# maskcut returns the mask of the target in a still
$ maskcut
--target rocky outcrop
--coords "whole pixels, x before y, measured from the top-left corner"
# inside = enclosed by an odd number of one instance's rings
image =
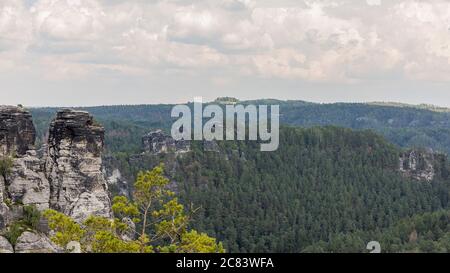
[[[44,173],[43,161],[37,157],[34,149],[35,135],[35,131],[31,116],[29,112],[20,107],[6,106],[0,106],[0,156],[3,163],[8,166],[6,171],[3,172],[0,179],[0,229],[4,228],[12,218],[10,209],[6,203],[19,203],[25,205],[35,205],[41,209],[46,209],[49,205],[49,185]]]
[[[14,251],[13,247],[12,246],[7,239],[1,236],[0,237],[0,254],[3,253],[13,253]]]
[[[114,164],[114,159],[110,158],[106,160],[108,162],[104,162],[103,167],[103,172],[106,178],[110,192],[114,193],[114,195],[119,195],[123,196],[130,197],[130,190],[126,178],[122,176],[122,174],[118,167],[115,167],[111,165]]]
[[[6,106],[0,106],[0,155],[24,155],[28,150],[33,149],[36,136],[35,129],[29,112],[20,107]]]
[[[62,252],[61,248],[60,248],[53,243],[51,241],[48,237],[44,235],[26,231],[26,232],[22,233],[17,240],[15,248],[15,253],[55,253]]]
[[[9,211],[9,207],[5,204],[5,198],[7,198],[6,183],[6,182],[3,175],[0,175],[0,231],[4,229],[6,226],[8,222]]]
[[[135,240],[136,234],[136,226],[134,222],[129,218],[123,218],[122,221],[127,227],[122,233],[121,236],[122,239],[126,241],[130,241]]]
[[[24,216],[24,206],[32,205],[41,211],[50,208],[60,211],[80,222],[92,215],[111,217],[111,209],[109,193],[102,169],[102,154],[104,143],[104,128],[95,122],[92,116],[86,112],[69,110],[59,111],[50,126],[48,142],[39,152],[34,149],[35,131],[31,116],[27,111],[19,107],[11,107],[1,106],[0,111],[0,157],[3,171],[0,176],[0,232],[13,222],[23,220]],[[37,228],[38,232],[24,232],[18,239],[14,251],[11,245],[5,238],[0,237],[0,252],[39,253],[52,253],[62,251],[43,233],[48,232],[47,226],[41,222]]]
[[[157,130],[148,133],[142,137],[142,141],[144,153],[153,154],[172,153],[176,155],[183,154],[191,151],[191,142],[184,140],[175,140],[169,135],[165,133],[161,130]],[[209,141],[203,140],[202,144],[204,151],[211,152],[219,152],[219,147],[216,141]]]
[[[431,151],[419,150],[409,150],[400,155],[399,162],[399,170],[404,176],[412,179],[430,182],[435,178],[436,174],[435,166],[434,166],[437,161],[437,159],[440,155],[436,154]]]
[[[8,188],[9,197],[12,203],[20,203],[26,205],[35,205],[40,210],[44,210],[49,208],[50,187],[49,182],[45,175],[45,161],[37,157],[36,151],[30,150],[24,155],[16,158],[15,160],[8,179],[10,184]]]
[[[4,202],[0,202],[0,230],[2,230],[5,228],[9,221],[9,208]]]
[[[62,212],[72,217],[78,221],[82,221],[92,214],[107,217],[111,217],[111,213],[110,200],[108,192],[107,185],[102,172],[102,161],[101,154],[103,150],[104,142],[104,128],[95,122],[92,116],[86,112],[67,110],[57,112],[57,116],[50,125],[47,156],[46,163],[46,175],[50,183],[50,207]]]
[[[204,152],[220,152],[220,147],[216,141],[208,141],[204,140],[198,143],[183,140],[179,141],[173,139],[172,137],[161,130],[156,130],[145,134],[142,138],[142,153],[133,155],[128,158],[126,166],[134,166],[136,169],[143,170],[151,169],[161,162],[162,159],[169,177],[174,177],[178,166],[177,158],[181,157],[192,150],[192,145],[199,145]],[[136,178],[126,172],[123,164],[117,158],[107,155],[104,159],[104,166],[103,171],[107,179],[110,190],[116,194],[130,197],[130,186]],[[175,192],[179,192],[176,180],[172,180],[168,187],[169,189]]]
[[[182,140],[178,141],[175,140],[170,136],[166,134],[161,130],[156,130],[158,131],[153,131],[143,136],[142,140],[144,152],[153,154],[170,153],[177,153],[177,154],[189,152],[190,150],[190,142]]]
[[[35,133],[31,116],[27,111],[19,107],[10,107],[2,106],[0,110],[0,159],[8,162],[8,171],[0,174],[0,230],[6,227],[14,218],[11,204],[34,205],[40,210],[51,208],[62,212],[72,217],[77,221],[81,221],[92,215],[111,217],[111,211],[109,194],[106,181],[102,172],[102,155],[104,139],[104,128],[95,122],[92,116],[85,112],[68,110],[59,111],[50,126],[48,143],[38,152],[34,149]]]

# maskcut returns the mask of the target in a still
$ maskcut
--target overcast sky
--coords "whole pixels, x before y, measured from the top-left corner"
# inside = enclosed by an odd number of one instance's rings
[[[450,1],[438,0],[421,1],[391,0],[338,0],[330,1],[308,0],[176,0],[172,1],[144,0],[0,0],[0,104],[23,104],[29,106],[56,105],[61,106],[184,102],[202,95],[206,101],[219,96],[234,96],[241,99],[264,98],[297,99],[320,102],[349,101],[394,101],[412,103],[428,103],[450,107]]]

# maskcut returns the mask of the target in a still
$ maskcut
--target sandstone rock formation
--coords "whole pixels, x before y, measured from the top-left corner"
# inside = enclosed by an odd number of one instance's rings
[[[142,138],[142,153],[129,156],[128,164],[142,170],[150,169],[160,163],[161,155],[163,155],[165,167],[170,176],[175,174],[178,164],[176,159],[191,151],[193,142],[184,140],[176,141],[172,137],[161,130],[156,130],[145,134]],[[104,159],[103,171],[106,177],[111,190],[116,194],[130,197],[130,186],[134,182],[135,177],[128,175],[126,171],[123,171],[123,166],[115,157],[107,156]],[[200,144],[204,152],[220,152],[220,147],[216,141],[209,141],[203,140]],[[178,192],[177,182],[172,180],[168,186],[171,191]]]
[[[434,164],[436,163],[437,159],[440,155],[436,154],[431,151],[414,150],[414,149],[403,153],[399,159],[399,169],[402,174],[406,177],[411,178],[416,180],[420,180],[429,182],[433,180],[436,176],[436,172]]]
[[[0,229],[5,227],[12,218],[10,210],[6,203],[19,203],[25,205],[35,205],[40,209],[45,209],[49,207],[49,185],[44,173],[43,161],[38,158],[34,149],[35,135],[36,135],[31,115],[21,107],[4,106],[0,106],[0,159],[7,168],[3,172],[0,179]]]
[[[102,155],[104,139],[104,130],[102,126],[96,124],[92,116],[85,112],[69,110],[59,111],[50,126],[48,143],[38,152],[34,147],[36,135],[31,115],[21,107],[0,106],[0,158],[2,165],[0,179],[0,231],[6,228],[10,223],[21,220],[24,216],[23,211],[24,205],[33,205],[41,211],[50,208],[63,212],[80,222],[92,215],[111,217],[111,206],[106,181],[102,172]],[[0,252],[39,253],[50,253],[62,251],[42,232],[47,228],[38,228],[41,232],[25,232],[18,238],[15,250],[4,237],[0,237]]]
[[[61,248],[52,243],[50,239],[44,235],[26,231],[18,238],[15,248],[15,253],[55,253],[62,252]]]
[[[1,236],[0,237],[0,254],[3,253],[13,253],[14,251],[13,247],[12,246],[7,239]]]
[[[109,191],[114,195],[119,195],[123,196],[130,197],[130,190],[127,178],[123,176],[120,170],[120,164],[118,164],[116,158],[112,156],[106,156],[102,158],[103,162],[103,170],[102,170],[108,184]]]
[[[9,208],[4,202],[0,201],[0,230],[3,230],[6,226],[9,221]]]
[[[45,182],[40,180],[35,172],[41,170],[39,163],[35,162],[40,160],[33,156],[34,142],[36,138],[36,133],[30,113],[20,107],[6,106],[0,106],[0,158],[2,166],[2,172],[0,176],[0,230],[6,227],[11,218],[11,214],[10,209],[7,204],[13,202],[20,202],[25,205],[33,203],[40,206],[42,201],[44,207],[48,207],[48,200],[42,200],[39,195],[41,182],[48,187]],[[26,175],[30,175],[29,183],[21,179]]]
[[[81,221],[93,214],[100,216],[111,217],[110,200],[106,182],[102,172],[102,160],[101,155],[104,144],[104,128],[100,125],[95,123],[93,117],[86,112],[67,110],[62,110],[57,113],[57,117],[50,125],[47,156],[46,163],[46,175],[50,183],[50,207],[60,211],[72,217],[77,221]]]
[[[175,140],[170,136],[166,134],[160,130],[149,132],[149,133],[143,136],[142,140],[144,152],[153,154],[168,153],[172,152],[175,153],[185,153],[190,151],[190,142],[182,140],[178,141]]]
[[[173,153],[177,155],[189,152],[191,149],[191,142],[184,140],[175,140],[169,135],[165,133],[161,130],[156,130],[148,133],[142,137],[142,141],[144,153],[152,154]],[[203,140],[202,143],[204,151],[211,152],[219,152],[219,147],[216,141],[209,141]]]
[[[44,210],[49,208],[50,187],[49,182],[45,175],[45,168],[43,160],[38,158],[35,150],[30,150],[25,153],[27,154],[15,158],[11,173],[8,178],[9,182],[8,192],[11,202],[16,203],[20,203],[26,205],[35,205],[40,210]]]
[[[31,118],[31,114],[20,107],[6,106],[0,106],[0,155],[7,155],[11,154],[24,155],[28,150],[33,149],[36,136],[35,129]]]
[[[49,140],[39,153],[35,149],[35,132],[31,115],[25,110],[20,107],[0,106],[0,155],[4,168],[0,176],[0,231],[13,221],[20,220],[22,208],[27,205],[34,205],[41,211],[50,208],[60,211],[72,217],[79,223],[91,215],[111,217],[110,199],[106,181],[102,172],[102,160],[101,156],[104,143],[104,128],[95,122],[92,116],[85,112],[69,110],[63,110],[58,112],[49,129]],[[34,245],[45,244],[47,239],[43,239],[43,235],[35,235],[25,234],[22,243],[26,245],[35,240],[31,247],[23,247],[23,251],[34,251]]]
[[[102,172],[102,154],[104,142],[104,128],[95,122],[92,116],[85,112],[69,110],[59,111],[50,126],[48,143],[42,147],[42,151],[38,152],[34,148],[36,134],[31,115],[25,110],[20,107],[0,106],[0,159],[3,163],[4,169],[0,176],[0,231],[12,222],[20,220],[23,215],[23,205],[34,205],[41,211],[50,208],[63,212],[80,222],[92,215],[111,217],[110,199],[105,178]],[[28,232],[24,232],[18,239],[15,248],[15,252],[27,253],[57,252],[62,251],[53,244],[45,234]],[[6,238],[0,237],[0,252],[14,252]]]
[[[129,218],[124,218],[123,217],[122,222],[127,225],[128,228],[121,234],[121,238],[126,241],[131,241],[136,239],[136,226],[134,222]]]

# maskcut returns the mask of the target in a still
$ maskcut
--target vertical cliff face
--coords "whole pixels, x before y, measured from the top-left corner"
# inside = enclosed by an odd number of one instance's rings
[[[177,153],[175,154],[185,153],[190,151],[190,142],[184,140],[176,141],[170,136],[166,134],[161,130],[157,130],[148,133],[142,137],[142,141],[144,152],[153,154],[168,153]]]
[[[35,205],[40,209],[45,209],[49,207],[49,184],[44,174],[43,161],[37,157],[34,149],[35,139],[35,129],[32,120],[31,114],[20,107],[6,106],[0,106],[0,158],[3,166],[0,178],[0,229],[4,227],[8,222],[10,217],[9,208],[6,203],[19,203],[25,205]]]
[[[65,213],[77,220],[82,220],[93,214],[107,217],[111,217],[110,204],[110,199],[108,194],[107,185],[102,172],[102,161],[101,156],[104,143],[104,128],[94,122],[93,117],[86,112],[68,110],[58,111],[56,118],[51,123],[49,131],[48,150],[46,157],[46,175],[50,183],[50,207]]]
[[[399,159],[400,171],[404,176],[412,179],[430,182],[437,176],[446,179],[448,175],[445,172],[446,169],[445,166],[447,164],[446,155],[433,152],[432,150],[412,149],[401,154]]]
[[[6,155],[11,154],[16,155],[23,155],[34,146],[36,135],[35,129],[31,118],[31,114],[20,107],[6,106],[0,106],[0,155]]]
[[[101,155],[103,150],[104,134],[103,127],[95,123],[93,117],[85,112],[66,110],[58,112],[49,129],[49,139],[43,154],[38,155],[34,147],[35,133],[31,115],[23,109],[18,107],[2,106],[0,110],[0,158],[3,170],[0,176],[0,231],[12,220],[11,204],[21,205],[34,205],[40,210],[52,208],[62,212],[72,217],[77,221],[82,221],[91,215],[111,217],[110,200],[106,182],[103,176],[101,167],[102,163]]]
[[[35,150],[28,150],[25,155],[17,156],[14,160],[12,168],[7,180],[9,185],[7,189],[10,201],[13,203],[18,203],[26,205],[34,205],[41,210],[49,209],[50,186],[47,178],[45,175],[45,160],[38,158]]]
[[[70,216],[80,223],[92,214],[111,218],[111,208],[107,185],[102,172],[102,155],[104,139],[104,131],[103,127],[95,123],[93,117],[85,112],[66,110],[58,112],[49,129],[49,138],[42,153],[36,151],[34,147],[36,134],[30,113],[19,107],[0,106],[0,232],[12,223],[24,219],[24,206],[33,205],[42,210],[53,208]],[[40,252],[60,252],[43,233],[24,232],[18,239],[15,248],[4,238],[0,236],[0,252],[20,252],[25,253]]]

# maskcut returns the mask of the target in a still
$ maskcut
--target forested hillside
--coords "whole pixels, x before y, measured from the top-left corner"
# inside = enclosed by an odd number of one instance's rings
[[[307,129],[291,128],[282,128],[279,151],[271,153],[259,152],[259,144],[252,142],[220,142],[218,151],[203,151],[201,143],[194,143],[192,152],[176,158],[171,155],[142,155],[138,158],[122,158],[122,171],[131,168],[134,172],[151,167],[161,161],[167,164],[168,174],[176,183],[176,187],[185,201],[189,200],[202,209],[195,215],[194,228],[205,231],[223,241],[226,249],[232,252],[294,252],[307,251],[320,241],[328,243],[340,234],[348,235],[360,232],[365,235],[353,243],[351,251],[365,251],[365,245],[373,232],[396,225],[400,219],[420,213],[437,211],[449,207],[450,181],[448,175],[448,162],[436,162],[436,176],[432,182],[411,180],[401,176],[398,170],[400,150],[387,142],[381,137],[369,131],[356,132],[348,129],[328,127]]]
[[[306,248],[303,252],[322,253],[337,253],[360,252],[366,246],[367,242],[374,240],[380,242],[382,252],[393,253],[450,253],[450,211],[445,210],[435,212],[420,214],[400,220],[394,225],[385,229],[368,232],[364,232],[360,231],[348,234],[341,233],[334,235],[327,241],[321,241]]]
[[[431,182],[413,180],[399,173],[399,156],[402,152],[400,147],[426,147],[446,152],[450,150],[450,114],[442,110],[418,108],[400,105],[338,104],[316,104],[299,101],[279,101],[268,100],[243,102],[263,104],[280,104],[281,122],[295,127],[282,127],[279,151],[261,154],[258,142],[220,142],[218,151],[205,151],[200,143],[193,143],[191,152],[177,157],[172,154],[142,154],[141,136],[153,129],[167,130],[171,127],[170,105],[115,106],[93,107],[82,109],[90,112],[105,126],[107,154],[104,161],[108,168],[120,170],[121,175],[130,188],[139,171],[151,169],[160,162],[166,162],[167,175],[172,179],[171,187],[180,194],[182,200],[188,200],[201,208],[196,214],[193,228],[204,231],[224,242],[225,248],[231,252],[315,252],[364,251],[368,241],[381,240],[384,250],[393,252],[443,250],[450,237],[446,233],[446,227],[430,228],[432,233],[425,232],[435,214],[427,214],[449,208],[450,180],[448,176],[450,171],[446,157],[439,157],[440,162],[434,162],[436,174]],[[45,138],[45,129],[56,108],[39,108],[32,111],[40,139]],[[426,223],[414,229],[405,229],[399,234],[399,226],[414,226],[423,216]],[[314,127],[331,125],[357,129],[355,130],[333,127]],[[413,236],[416,230],[418,240],[409,241],[409,235]],[[115,191],[115,185],[110,186]]]
[[[320,105],[316,104],[300,104],[293,102],[281,103],[282,123],[293,125],[302,126],[332,125],[355,129],[371,129],[383,135],[390,141],[402,147],[427,147],[448,153],[450,152],[450,113],[446,112],[424,109],[423,106],[418,108],[407,106],[372,105],[370,104],[349,104],[345,103],[329,104]]]
[[[244,104],[280,104],[281,123],[285,124],[305,127],[331,125],[355,129],[371,129],[383,135],[390,141],[402,147],[427,147],[450,154],[450,113],[439,108],[420,106],[415,107],[411,106],[394,104],[353,104],[349,103],[319,104],[300,101],[259,100],[240,102]],[[173,121],[170,117],[171,105],[137,105],[133,106],[106,106],[79,108],[79,110],[86,110],[93,114],[106,128],[106,142],[108,150],[112,152],[137,152],[140,148],[140,136],[152,129],[169,129]],[[45,135],[49,121],[55,112],[56,108],[31,108],[38,133],[41,138]]]

